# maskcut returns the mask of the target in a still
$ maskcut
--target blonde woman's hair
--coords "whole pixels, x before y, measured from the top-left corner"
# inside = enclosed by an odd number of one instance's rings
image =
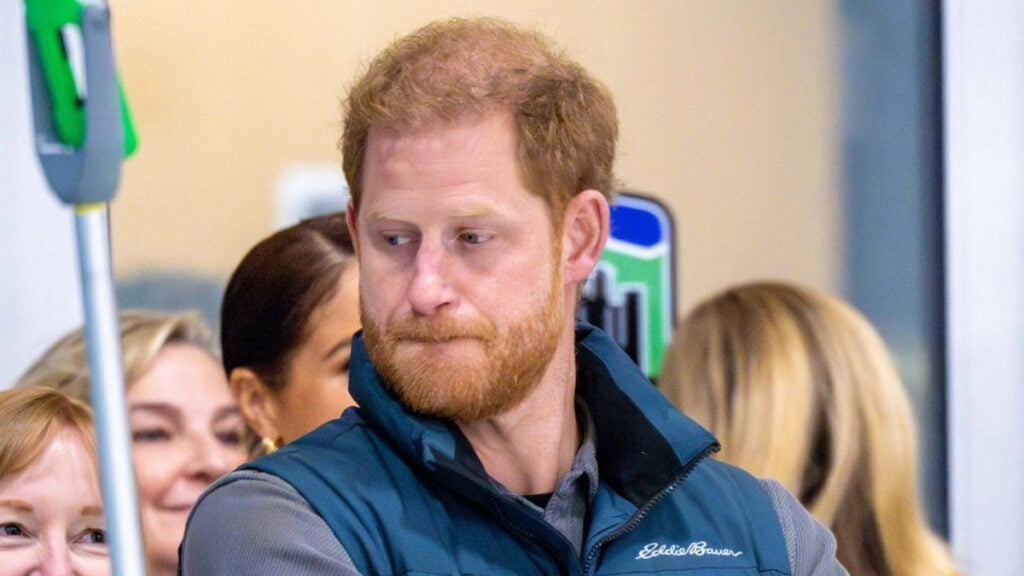
[[[127,310],[119,315],[119,328],[121,336],[122,357],[126,386],[130,387],[150,366],[156,356],[164,346],[171,344],[188,344],[199,348],[219,359],[210,331],[197,312],[172,313],[138,310]],[[89,370],[84,331],[80,328],[59,339],[18,381],[16,387],[42,386],[57,389],[72,397],[89,402]]]
[[[755,283],[729,289],[698,305],[682,322],[666,355],[659,383],[667,396],[689,415],[716,434],[724,447],[718,457],[760,476],[778,480],[807,507],[818,520],[832,529],[838,542],[838,558],[852,574],[898,576],[959,574],[946,547],[924,522],[919,499],[916,462],[916,431],[909,402],[888,350],[872,325],[850,305],[823,294],[781,283]]]
[[[92,412],[85,403],[50,388],[33,387],[0,391],[0,479],[19,472],[29,467],[39,457],[61,432],[71,429],[80,439],[95,463],[97,458]]]

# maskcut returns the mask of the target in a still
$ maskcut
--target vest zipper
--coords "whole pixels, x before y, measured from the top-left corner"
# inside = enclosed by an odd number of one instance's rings
[[[664,488],[650,499],[639,509],[633,515],[626,523],[594,544],[588,553],[583,565],[583,575],[590,574],[591,564],[602,546],[611,541],[635,529],[653,507],[678,487],[695,467],[703,460],[720,449],[719,445],[716,443],[709,446],[691,460],[669,485]]]
[[[566,560],[579,560],[574,558],[567,559],[557,548],[544,537],[531,531],[520,524],[510,519],[501,508],[503,503],[515,506],[520,504],[516,501],[498,496],[491,496],[492,508],[496,515],[500,519],[501,523],[523,538],[536,541],[546,550],[556,558],[556,565],[562,566]],[[545,529],[548,529],[572,548],[571,542],[563,535],[552,527],[549,526]],[[572,573],[571,569],[567,573]]]
[[[471,483],[482,491],[487,499],[494,514],[499,519],[500,523],[524,539],[536,541],[545,550],[555,558],[557,566],[561,567],[566,561],[574,561],[579,567],[580,559],[573,555],[566,557],[545,537],[534,532],[508,517],[502,508],[503,504],[511,506],[522,506],[519,502],[496,493],[488,486],[476,479],[463,474],[456,470],[452,471],[467,478]],[[574,549],[572,543],[556,529],[546,523],[542,518],[538,521],[548,530],[565,543],[570,549]],[[573,574],[570,568],[567,573]]]

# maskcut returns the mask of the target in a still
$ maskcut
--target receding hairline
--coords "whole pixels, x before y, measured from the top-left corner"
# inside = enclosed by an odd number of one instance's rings
[[[354,206],[359,207],[368,141],[373,128],[415,127],[432,120],[456,120],[467,115],[484,115],[504,108],[512,112],[517,130],[517,165],[527,189],[546,200],[552,208],[552,217],[556,220],[572,197],[586,189],[598,190],[609,199],[615,194],[613,168],[618,130],[614,101],[606,87],[542,32],[496,18],[453,18],[428,24],[393,41],[360,71],[344,103],[344,131],[339,143],[345,175],[349,181]]]

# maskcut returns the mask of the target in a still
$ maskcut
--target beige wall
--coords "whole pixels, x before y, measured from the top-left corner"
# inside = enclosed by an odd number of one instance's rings
[[[766,276],[791,279],[832,291],[841,288],[837,171],[837,10],[833,2],[805,0],[783,2],[700,0],[626,2],[608,1],[355,1],[327,0],[229,2],[204,0],[183,3],[112,0],[118,56],[140,134],[141,150],[125,166],[123,184],[113,209],[115,265],[121,277],[152,267],[180,267],[224,278],[248,247],[272,229],[273,188],[283,171],[293,163],[338,163],[335,144],[339,131],[339,98],[360,66],[389,40],[437,17],[474,14],[496,15],[542,28],[609,86],[620,107],[622,134],[618,172],[627,188],[656,195],[668,203],[677,219],[682,308],[729,283]]]

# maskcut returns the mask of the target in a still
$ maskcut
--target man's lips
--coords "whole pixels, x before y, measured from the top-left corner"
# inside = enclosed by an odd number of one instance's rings
[[[456,341],[467,340],[483,340],[479,337],[474,335],[466,335],[464,336],[457,336],[438,338],[429,338],[417,337],[397,338],[398,342],[403,342],[429,344],[442,344]]]

